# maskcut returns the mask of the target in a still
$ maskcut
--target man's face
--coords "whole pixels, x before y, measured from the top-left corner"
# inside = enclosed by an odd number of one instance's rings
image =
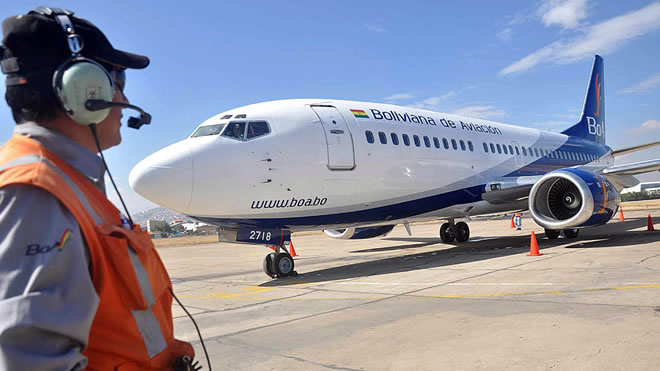
[[[122,114],[122,107],[112,107],[110,113],[106,119],[97,124],[97,131],[100,145],[102,150],[105,150],[121,143],[121,135],[120,131]],[[113,97],[113,102],[125,103],[129,103],[126,97],[120,89],[116,89],[115,93]]]

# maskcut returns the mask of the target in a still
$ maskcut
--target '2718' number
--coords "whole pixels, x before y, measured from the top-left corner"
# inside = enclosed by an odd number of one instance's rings
[[[270,240],[272,236],[271,232],[267,232],[257,231],[251,230],[249,238],[252,240],[264,240],[268,241]]]

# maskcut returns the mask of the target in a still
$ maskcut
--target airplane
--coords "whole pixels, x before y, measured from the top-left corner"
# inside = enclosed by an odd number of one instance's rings
[[[410,235],[409,222],[446,219],[438,232],[443,243],[468,241],[470,234],[468,223],[456,220],[472,216],[529,210],[536,223],[543,227],[548,238],[576,238],[580,229],[607,223],[618,211],[620,190],[640,183],[633,175],[660,170],[660,159],[614,166],[614,157],[656,146],[657,142],[614,151],[605,144],[604,66],[602,57],[595,55],[582,113],[578,123],[559,133],[389,104],[325,99],[303,99],[272,101],[244,106],[218,114],[201,123],[187,138],[158,151],[139,162],[129,174],[129,184],[139,194],[155,203],[218,227],[220,241],[271,245],[277,248],[264,258],[263,271],[272,278],[297,275],[289,250],[291,232],[323,229],[328,236],[341,239],[373,238],[385,235],[402,222]]]

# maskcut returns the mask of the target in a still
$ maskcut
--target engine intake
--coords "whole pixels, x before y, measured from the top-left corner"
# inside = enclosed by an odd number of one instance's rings
[[[529,197],[529,208],[533,218],[538,224],[547,229],[564,229],[585,227],[604,224],[608,222],[617,211],[620,201],[618,193],[612,184],[605,178],[597,174],[581,169],[561,169],[549,173],[544,176],[532,187]]]

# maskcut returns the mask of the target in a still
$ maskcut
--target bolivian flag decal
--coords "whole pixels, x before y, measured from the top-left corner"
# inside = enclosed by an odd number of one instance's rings
[[[365,111],[361,110],[354,109],[350,109],[350,110],[356,118],[369,118],[369,117]]]

